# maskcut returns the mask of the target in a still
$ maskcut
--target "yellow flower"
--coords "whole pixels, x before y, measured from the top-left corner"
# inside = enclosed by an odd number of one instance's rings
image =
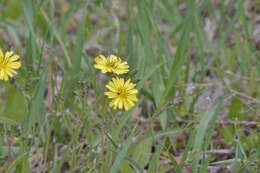
[[[120,108],[118,109],[123,109],[123,106],[126,111],[133,107],[134,105],[133,101],[137,102],[138,100],[136,96],[136,95],[138,92],[138,90],[137,89],[133,89],[136,85],[134,82],[133,84],[129,78],[126,82],[125,82],[123,78],[121,78],[115,77],[117,78],[112,78],[112,82],[111,80],[106,86],[110,91],[104,93],[108,96],[108,98],[112,99],[112,101],[110,103],[110,107],[112,107],[115,109]]]
[[[127,73],[129,71],[129,67],[127,63],[128,62],[122,62],[122,60],[114,55],[110,55],[109,58],[104,57],[106,56],[100,55],[94,59],[94,61],[97,63],[93,65],[96,69],[100,69],[102,73],[112,72],[118,75]]]
[[[19,59],[20,58],[19,55],[14,55],[12,51],[7,51],[4,55],[1,49],[0,50],[0,80],[3,80],[8,81],[8,76],[13,77],[13,74],[17,74],[18,73],[14,70],[21,67],[21,63]]]

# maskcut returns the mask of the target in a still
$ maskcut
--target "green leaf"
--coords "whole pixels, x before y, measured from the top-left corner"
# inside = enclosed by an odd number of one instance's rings
[[[240,113],[242,108],[242,103],[237,97],[233,97],[232,99],[231,106],[229,108],[229,112],[228,116],[232,119],[234,120],[238,118],[239,118]]]
[[[171,161],[175,168],[177,173],[181,173],[182,172],[181,167],[181,165],[180,167],[177,161],[174,157],[169,151],[168,154],[168,155]]]
[[[226,145],[231,145],[233,141],[233,138],[235,134],[234,133],[234,128],[233,126],[221,125],[223,126],[219,129],[219,133],[222,135],[225,142],[226,143],[228,144]]]
[[[32,0],[22,0],[22,4],[24,12],[25,18],[25,20],[28,26],[29,30],[32,35],[34,35],[34,1]]]
[[[67,75],[68,77],[66,81],[66,87],[64,91],[65,99],[65,104],[66,108],[69,104],[69,101],[72,96],[74,90],[77,84],[77,82],[79,78],[79,73],[81,69],[82,53],[83,46],[86,36],[86,27],[85,29],[86,23],[86,14],[85,12],[81,21],[77,35],[77,39],[74,46],[73,50],[72,61],[72,65]]]
[[[147,164],[149,160],[151,151],[152,143],[152,139],[153,138],[149,139],[142,143],[142,145],[137,146],[134,152],[133,153],[132,158],[139,164],[144,168]]]
[[[137,171],[138,169],[139,173],[143,173],[143,169],[140,165],[140,164],[136,162],[136,161],[131,158],[126,158],[126,161],[133,166],[136,170]]]
[[[160,122],[161,125],[163,129],[166,129],[167,124],[168,120],[168,115],[167,110],[163,112],[162,112],[159,118]]]
[[[130,164],[125,160],[124,160],[121,165],[120,168],[120,172],[134,173],[136,172],[132,169],[134,168],[131,168]]]
[[[137,88],[138,90],[139,88],[139,90],[143,87],[145,83],[149,78],[149,77],[153,75],[153,73],[154,73],[163,65],[167,63],[165,62],[158,64],[151,68],[142,79],[142,81],[141,79],[139,83],[138,81]]]
[[[128,120],[134,111],[136,106],[137,107],[142,101],[141,99],[140,101],[136,103],[135,107],[130,110],[126,112],[125,113],[122,117],[120,117],[118,122],[119,122],[118,126],[114,127],[112,131],[112,139],[115,141],[117,141],[118,138],[120,133],[125,125],[126,125]]]
[[[43,112],[45,107],[43,106],[44,104],[44,95],[47,84],[47,78],[48,70],[49,66],[47,66],[45,70],[42,74],[40,80],[37,84],[35,89],[36,91],[34,95],[33,99],[30,104],[29,114],[28,119],[26,122],[27,131],[28,130],[30,130],[33,126],[35,122],[36,121],[37,121],[41,124],[43,120]]]
[[[217,118],[222,107],[223,102],[225,94],[224,94],[220,100],[218,105],[215,111],[207,112],[209,113],[205,114],[200,123],[196,134],[193,146],[193,151],[195,152],[195,156],[193,160],[192,161],[192,171],[195,173],[197,173],[199,165],[200,155],[201,157],[201,152],[203,148],[203,143],[205,151],[208,147],[215,128]],[[207,165],[208,164],[207,161],[203,160],[202,164],[201,162],[202,167]]]
[[[149,165],[148,171],[146,172],[150,173],[157,172],[156,170],[158,166],[159,164],[160,166],[160,162],[159,158],[160,160],[160,155],[163,148],[164,147],[165,139],[160,143],[158,145],[160,146],[156,147],[156,151],[153,155],[152,159]]]
[[[196,154],[192,162],[192,171],[195,173],[197,173],[199,165],[199,161],[201,153],[200,154],[202,146],[204,137],[205,137],[207,128],[209,123],[211,119],[214,114],[214,112],[212,111],[210,112],[206,113],[202,119],[199,125],[196,135],[195,140],[193,145],[193,149]]]
[[[28,156],[29,156],[27,152],[22,154],[16,159],[16,160],[12,162],[12,163],[9,167],[7,171],[7,173],[12,173],[15,168],[16,168],[16,171],[19,171],[19,169],[21,173],[23,169],[23,168],[21,164],[26,160],[28,160]],[[30,170],[27,169],[27,172],[30,173]]]
[[[3,143],[2,138],[0,138],[0,156],[3,157],[8,157],[8,155],[10,152],[14,154],[20,154],[20,147],[15,147],[13,146],[9,148],[8,146],[4,146]]]
[[[9,0],[5,2],[6,4],[5,6],[1,7],[0,16],[4,15],[7,18],[14,19],[14,20],[18,18],[22,15],[23,11],[21,1],[19,0]]]
[[[6,101],[5,105],[4,110],[0,115],[0,117],[5,117],[3,118],[8,119],[14,121],[18,123],[22,123],[25,119],[27,115],[27,104],[26,100],[22,94],[15,88],[12,86],[10,86],[7,91],[6,94]]]
[[[177,48],[176,54],[171,66],[170,71],[169,77],[167,83],[166,88],[163,93],[160,99],[159,105],[159,109],[161,107],[167,98],[170,93],[171,93],[173,84],[175,83],[178,78],[181,71],[181,69],[186,60],[187,56],[184,54],[186,54],[186,50],[188,46],[190,37],[190,33],[192,30],[193,16],[195,5],[194,1],[193,0],[189,0],[187,6],[187,10],[185,18],[183,27],[183,31],[181,35],[181,37],[178,43]]]
[[[131,134],[128,137],[126,141],[122,146],[122,147],[120,151],[116,157],[115,161],[114,162],[110,171],[110,173],[117,173],[121,165],[121,164],[125,158],[126,155],[131,145],[132,139],[134,135],[134,133],[137,127],[137,125],[135,125],[134,129],[133,129]]]

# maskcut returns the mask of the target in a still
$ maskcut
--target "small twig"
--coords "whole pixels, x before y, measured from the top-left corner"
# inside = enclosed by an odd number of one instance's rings
[[[260,104],[260,100],[256,99],[245,94],[232,89],[229,87],[227,88],[233,93],[237,95],[241,95],[240,96],[250,100],[256,103]]]
[[[53,69],[52,64],[50,64],[50,68],[48,70],[48,79],[47,90],[48,88],[47,97],[47,103],[50,110],[51,108],[52,104],[52,100],[53,94],[52,96],[53,91],[52,93],[52,87],[51,83],[53,70],[52,71],[52,67]]]
[[[234,125],[235,124],[243,126],[259,126],[259,122],[255,121],[238,121],[224,120],[226,121],[220,120],[222,121],[218,121],[217,124],[230,125]]]
[[[243,80],[250,80],[250,78],[248,77],[242,76],[234,73],[228,70],[226,71],[225,72],[225,73],[230,75],[234,76]],[[259,82],[260,82],[260,78],[257,78],[256,81]]]
[[[250,161],[245,164],[245,165],[238,169],[237,169],[236,173],[238,173],[248,166],[250,164],[253,162],[257,162],[259,160],[254,160],[256,161]]]
[[[207,153],[210,154],[208,153],[221,154],[231,154],[235,152],[232,150],[224,149],[220,149],[218,150],[210,150],[205,152]]]

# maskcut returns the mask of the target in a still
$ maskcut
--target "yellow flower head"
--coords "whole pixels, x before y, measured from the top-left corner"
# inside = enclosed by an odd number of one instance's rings
[[[8,81],[8,76],[11,77],[13,77],[13,74],[17,74],[18,73],[14,70],[21,67],[21,63],[19,59],[20,58],[19,55],[14,55],[12,51],[8,51],[4,54],[0,48],[0,80],[3,80]]]
[[[117,78],[112,78],[112,82],[111,80],[106,86],[110,91],[104,93],[108,96],[108,98],[112,99],[112,101],[110,103],[110,107],[112,107],[115,109],[120,108],[118,109],[123,109],[123,106],[126,111],[133,107],[134,105],[133,101],[137,102],[138,100],[136,96],[136,95],[138,92],[138,90],[137,89],[133,89],[136,85],[134,82],[133,84],[129,78],[126,82],[125,82],[123,78],[121,78],[115,77]]]
[[[128,73],[129,69],[127,62],[122,62],[122,60],[114,55],[110,55],[107,59],[105,56],[101,55],[100,55],[93,60],[97,63],[93,65],[96,69],[100,69],[102,73],[112,72],[118,75]]]

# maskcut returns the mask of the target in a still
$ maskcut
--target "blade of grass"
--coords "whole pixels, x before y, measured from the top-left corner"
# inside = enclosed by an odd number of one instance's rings
[[[168,79],[166,88],[161,97],[159,103],[159,110],[164,103],[166,99],[169,94],[172,87],[174,83],[177,79],[181,70],[182,67],[187,57],[186,55],[185,57],[185,52],[189,42],[189,36],[192,29],[193,17],[195,5],[195,3],[193,0],[189,0],[187,6],[187,10],[186,15],[184,20],[183,31],[181,35],[180,41],[178,43],[177,47],[177,51],[171,67],[169,77]]]
[[[207,113],[206,113],[202,119],[197,130],[197,131],[195,139],[193,146],[193,151],[196,153],[194,159],[192,161],[192,172],[197,173],[198,171],[199,165],[199,161],[201,153],[201,150],[203,142],[204,137],[209,123],[211,119],[214,114],[214,112],[212,111]]]
[[[206,66],[205,69],[208,69],[212,64],[219,54],[223,47],[225,42],[229,37],[233,27],[234,27],[235,22],[237,21],[240,15],[241,13],[242,15],[243,7],[243,2],[245,1],[241,0],[236,0],[238,1],[237,5],[238,3],[238,9],[234,15],[234,16],[231,21],[225,32],[223,37],[220,40],[218,44],[218,46],[214,53],[214,57],[213,55],[212,57]]]
[[[25,20],[31,34],[34,36],[35,32],[34,31],[34,1],[32,0],[22,0],[22,4],[24,12],[25,18]]]
[[[53,32],[54,36],[57,40],[61,47],[61,49],[62,49],[66,59],[65,64],[69,67],[71,67],[72,63],[68,54],[67,49],[59,34],[55,28],[53,28]],[[49,24],[51,23],[49,18],[43,9],[40,9],[40,11],[42,14],[47,23]],[[49,26],[50,28],[52,27],[50,26]]]
[[[47,83],[48,72],[49,66],[47,66],[42,74],[40,78],[40,80],[36,86],[36,91],[32,100],[31,100],[29,112],[28,119],[26,122],[26,127],[27,131],[31,130],[33,127],[35,123],[35,121],[39,121],[40,125],[43,120],[42,114],[44,109],[44,94],[46,89]]]
[[[144,173],[143,169],[136,161],[131,158],[126,157],[128,158],[124,159],[130,164],[137,170],[141,173]]]
[[[77,35],[77,39],[74,45],[72,57],[72,65],[68,73],[67,74],[66,87],[64,91],[65,102],[65,106],[66,108],[69,104],[70,99],[77,84],[79,77],[77,74],[79,73],[81,69],[82,53],[83,45],[86,38],[86,12],[83,15],[83,17],[80,24]],[[83,11],[86,11],[87,3],[84,8],[85,10]]]
[[[182,172],[181,168],[176,160],[172,154],[168,151],[168,155],[171,161],[175,168],[177,173],[182,173]]]
[[[202,82],[206,73],[205,68],[205,58],[203,42],[203,32],[201,28],[201,26],[199,20],[199,16],[197,15],[195,15],[194,19],[196,34],[197,41],[199,49],[200,59],[200,68],[201,66],[200,75],[200,80],[198,81]]]
[[[157,144],[160,146],[156,147],[157,148],[155,153],[154,153],[152,158],[149,164],[149,169],[148,167],[147,173],[149,173],[158,172],[156,171],[158,166],[159,164],[160,166],[160,160],[159,162],[160,156],[160,155],[164,146],[165,140],[165,138],[164,138],[161,143]]]
[[[137,127],[137,124],[136,124],[131,133],[126,140],[126,142],[121,146],[123,146],[116,157],[114,162],[110,171],[110,173],[117,173],[120,167],[121,163],[124,159],[127,154],[127,152],[129,149],[131,145],[132,139],[134,135],[134,133]]]
[[[112,139],[115,141],[117,141],[118,138],[120,133],[122,130],[122,129],[126,124],[128,119],[129,119],[133,112],[136,106],[137,107],[142,101],[141,99],[135,106],[134,108],[129,111],[128,111],[120,118],[118,122],[119,122],[118,126],[113,129],[112,132]]]
[[[214,130],[216,123],[217,118],[219,114],[220,109],[221,110],[225,94],[220,100],[218,105],[215,111],[211,111],[204,115],[198,127],[197,133],[195,137],[195,142],[194,140],[193,148],[194,152],[196,152],[195,156],[192,162],[192,172],[196,173],[198,172],[200,155],[201,155],[201,150],[203,146],[204,141],[205,141],[204,148],[205,146],[204,150],[206,150],[210,142],[210,140],[214,131]],[[206,131],[208,131],[208,136],[207,134],[205,138]],[[205,163],[206,165],[206,162]]]
[[[161,66],[162,68],[162,65],[166,64],[166,62],[162,62],[164,63],[161,63],[157,65],[156,65],[150,69],[138,83],[137,85],[137,89],[139,90],[143,87],[145,83],[149,78],[150,77],[154,74],[152,73],[155,73]]]
[[[37,58],[37,52],[38,48],[36,42],[34,26],[35,26],[34,13],[34,1],[32,0],[22,0],[22,4],[24,12],[25,20],[27,27],[28,25],[29,31],[29,37],[27,40],[28,47],[26,47],[26,63],[30,65],[33,63],[33,59]],[[31,67],[27,67],[30,68],[32,71],[32,68]]]
[[[17,168],[23,161],[28,159],[28,152],[26,152],[24,153],[19,156],[18,157],[15,161],[13,161],[11,165],[9,167],[7,171],[7,173],[12,173],[15,168],[17,169]],[[29,171],[28,169],[27,171]]]

